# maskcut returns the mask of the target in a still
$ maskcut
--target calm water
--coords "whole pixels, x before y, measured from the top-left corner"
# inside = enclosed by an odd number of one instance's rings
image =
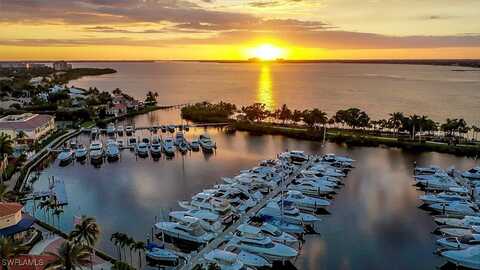
[[[260,102],[267,104],[271,108],[276,108],[285,103],[293,108],[302,109],[314,107],[327,111],[330,115],[338,110],[355,106],[364,109],[375,119],[387,117],[388,113],[395,111],[428,115],[437,121],[442,121],[446,118],[464,118],[470,123],[480,125],[480,69],[462,72],[452,71],[459,68],[434,66],[371,64],[228,64],[206,63],[163,62],[159,63],[91,63],[73,64],[78,67],[84,66],[93,67],[111,67],[119,71],[116,74],[83,78],[71,83],[77,86],[86,88],[95,86],[103,90],[112,90],[118,87],[138,98],[144,98],[147,91],[153,90],[160,93],[160,104],[172,104],[207,100],[212,102],[223,100],[242,105]]]
[[[332,214],[324,217],[320,227],[321,235],[310,235],[295,265],[300,269],[434,269],[445,261],[433,254],[435,236],[430,233],[434,228],[432,218],[425,212],[417,208],[421,204],[417,197],[421,193],[412,186],[412,165],[414,160],[419,164],[437,164],[445,167],[453,165],[463,170],[475,166],[475,160],[436,153],[414,154],[395,149],[358,147],[348,148],[329,143],[323,148],[319,142],[300,141],[279,136],[252,136],[241,131],[229,136],[218,129],[207,129],[219,146],[216,154],[208,155],[198,152],[184,156],[178,155],[171,160],[136,159],[132,151],[124,150],[120,161],[113,163],[105,163],[98,169],[89,164],[74,163],[66,167],[59,167],[55,162],[42,172],[40,180],[35,183],[35,189],[44,189],[49,175],[65,179],[70,204],[65,209],[65,213],[60,219],[60,226],[67,231],[72,228],[73,215],[83,214],[96,217],[102,229],[101,248],[115,256],[109,237],[114,232],[123,232],[139,240],[147,238],[156,216],[161,217],[170,209],[179,209],[176,201],[188,199],[196,193],[220,181],[221,176],[234,176],[239,170],[253,167],[261,160],[274,157],[279,152],[289,149],[299,149],[318,154],[332,152],[349,155],[356,159],[356,167],[346,179],[346,184],[335,198],[329,210]],[[161,123],[178,120],[178,111],[158,111],[133,119],[138,125],[148,123]],[[191,129],[185,136],[190,139],[204,133],[204,129]],[[80,136],[79,141],[88,142],[88,136]],[[42,217],[43,213],[37,209],[37,216]]]

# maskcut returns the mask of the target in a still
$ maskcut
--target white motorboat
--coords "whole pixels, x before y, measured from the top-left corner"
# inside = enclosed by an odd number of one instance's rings
[[[311,197],[303,195],[304,194],[299,191],[291,190],[287,192],[283,198],[285,201],[289,201],[293,202],[295,206],[301,209],[305,209],[308,210],[313,211],[317,210],[321,208],[324,208],[330,205],[329,201],[324,199]],[[280,198],[276,199],[280,201]]]
[[[332,153],[327,153],[329,154],[325,154],[322,158],[323,161],[330,162],[339,162],[348,164],[352,164],[355,160],[351,159],[353,158],[343,156],[339,156]]]
[[[474,215],[478,213],[478,207],[472,203],[468,202],[458,201],[454,202],[448,203],[442,203],[430,204],[429,208],[440,213],[444,214],[465,215]]]
[[[90,132],[91,134],[91,138],[95,139],[99,134],[99,129],[97,127],[93,127]]]
[[[124,132],[124,127],[120,125],[120,126],[117,127],[117,132],[119,136],[123,136]]]
[[[137,140],[137,139],[133,137],[129,137],[131,138],[128,138],[127,142],[127,146],[132,147],[134,149],[136,148]]]
[[[284,159],[290,161],[295,164],[300,164],[308,160],[308,155],[306,155],[303,151],[299,151],[293,150],[294,151],[285,152],[280,154],[279,157],[279,158]]]
[[[135,131],[135,129],[131,126],[126,126],[125,131],[125,132],[127,136],[131,136]]]
[[[109,140],[106,145],[106,150],[105,152],[108,160],[111,161],[115,161],[119,159],[120,157],[120,151],[118,145],[115,141]]]
[[[216,232],[221,231],[224,227],[221,222],[219,215],[209,210],[192,209],[187,211],[173,211],[168,214],[173,220],[180,221],[187,216],[194,217],[198,219],[200,224],[204,230],[211,232]]]
[[[288,246],[298,246],[298,239],[290,234],[283,232],[273,225],[267,223],[263,223],[261,227],[252,226],[252,225],[243,224],[238,227],[234,233],[235,236],[242,237],[256,237],[260,239],[262,238],[269,237],[275,242],[287,245]]]
[[[436,173],[431,175],[423,175],[415,176],[416,180],[416,185],[417,185],[427,190],[446,191],[450,190],[452,188],[459,188],[461,187],[454,179],[444,172],[440,173]]]
[[[468,179],[477,181],[480,180],[480,166],[476,166],[478,167],[475,167],[462,173],[462,177],[468,178]]]
[[[174,142],[176,146],[177,146],[185,140],[184,133],[180,131],[181,132],[177,132],[175,135],[175,142]]]
[[[296,183],[307,182],[315,182],[319,184],[319,185],[326,186],[332,188],[336,188],[340,185],[336,182],[335,182],[328,180],[323,177],[299,177],[301,178],[296,178],[295,181]]]
[[[241,236],[233,236],[231,240],[227,243],[226,247],[233,247],[265,257],[273,261],[283,261],[292,259],[298,256],[298,251],[294,249],[285,245],[279,243],[273,242],[271,238],[267,237],[259,237],[255,235],[251,234],[245,234]]]
[[[166,249],[163,245],[159,245],[150,242],[146,246],[146,253],[145,253],[147,260],[164,265],[177,265],[179,261],[179,259],[178,255],[177,255],[171,251]]]
[[[161,151],[162,151],[161,147],[161,143],[159,138],[157,137],[153,137],[152,140],[150,147],[150,152],[153,157],[157,157],[161,155]]]
[[[162,140],[162,149],[166,155],[171,156],[175,155],[175,149],[174,142],[173,138],[169,137],[168,137]]]
[[[198,219],[193,217],[185,216],[182,221],[176,222],[159,222],[154,226],[163,233],[163,236],[166,241],[170,241],[176,244],[197,247],[201,245],[205,244],[215,238],[216,234],[214,233],[207,232],[202,228]]]
[[[193,209],[199,209],[208,210],[223,216],[227,215],[231,213],[232,207],[229,202],[225,199],[214,197],[213,194],[205,192],[200,192],[192,197],[192,201],[180,201],[179,206],[183,208],[188,210]]]
[[[429,165],[431,166],[423,167],[415,167],[414,172],[415,175],[431,175],[441,171],[442,170],[439,166],[433,165]]]
[[[117,140],[117,144],[120,149],[122,149],[124,146],[124,141],[122,140]]]
[[[59,154],[57,158],[59,161],[60,166],[64,166],[69,164],[73,159],[74,155],[74,153],[71,149],[67,148],[64,148]]]
[[[172,133],[176,132],[175,131],[175,125],[168,125],[167,128],[168,131]]]
[[[192,140],[190,143],[190,147],[192,150],[193,151],[199,151],[200,147],[200,144],[198,140]]]
[[[470,234],[472,235],[468,235],[461,237],[447,237],[439,239],[435,242],[444,249],[452,250],[456,250],[465,249],[475,245],[479,245],[480,243],[480,234]]]
[[[107,126],[106,131],[107,135],[112,136],[116,135],[115,134],[116,128],[115,130],[115,125],[113,123],[109,123]]]
[[[469,199],[468,196],[462,195],[457,193],[449,192],[441,192],[443,193],[435,194],[427,194],[419,196],[420,201],[421,200],[426,204],[443,203],[447,203],[457,201],[466,201]]]
[[[147,137],[143,137],[145,138],[142,138],[141,142],[145,143],[148,147],[150,144],[150,139]]]
[[[237,254],[228,251],[217,249],[215,249],[204,255],[204,259],[206,260],[208,264],[213,264],[217,266],[218,268],[216,269],[225,270],[240,270],[245,269],[243,262],[240,261],[237,255]]]
[[[327,176],[340,178],[346,176],[345,173],[335,168],[329,167],[322,165],[314,165],[308,169],[311,171],[315,171],[316,172],[316,176]]]
[[[82,160],[86,159],[88,152],[88,151],[83,145],[79,145],[75,151],[75,158],[78,160]]]
[[[213,151],[214,148],[216,148],[216,146],[215,142],[211,139],[209,135],[205,133],[199,136],[199,143],[203,151],[209,152]]]
[[[313,215],[305,213],[300,212],[298,208],[295,208],[291,202],[283,201],[283,206],[281,207],[282,203],[273,202],[269,202],[266,206],[259,211],[257,215],[260,217],[271,217],[278,220],[289,223],[300,225],[304,224],[308,225],[312,225],[322,220],[321,219]]]
[[[266,259],[262,257],[246,251],[243,250],[238,254],[238,258],[244,265],[248,266],[253,267],[256,269],[268,268],[272,268],[273,264]]]
[[[476,216],[466,216],[462,218],[457,218],[439,217],[434,219],[435,222],[440,225],[444,225],[452,227],[464,228],[469,229],[473,227],[471,226],[480,226],[480,217]]]
[[[292,190],[296,190],[301,192],[306,195],[315,196],[320,196],[327,195],[334,192],[333,188],[330,187],[322,183],[311,181],[307,181],[297,182],[294,180],[288,187],[288,189]]]
[[[90,158],[91,162],[102,162],[103,160],[103,154],[104,154],[103,150],[103,146],[102,142],[98,141],[93,141],[90,145]]]
[[[149,151],[148,146],[145,142],[141,142],[137,144],[136,148],[136,152],[139,157],[148,157],[148,153]]]
[[[480,246],[474,246],[468,248],[464,250],[450,250],[442,252],[441,256],[447,259],[447,260],[455,265],[464,267],[472,269],[480,269]]]

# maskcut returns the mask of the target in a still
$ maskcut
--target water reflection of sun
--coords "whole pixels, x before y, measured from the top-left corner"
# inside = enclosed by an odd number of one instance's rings
[[[270,110],[274,110],[275,106],[275,101],[273,96],[272,81],[270,67],[268,64],[264,64],[261,68],[259,79],[259,83],[257,97],[257,102],[259,102],[265,104],[267,109]]]

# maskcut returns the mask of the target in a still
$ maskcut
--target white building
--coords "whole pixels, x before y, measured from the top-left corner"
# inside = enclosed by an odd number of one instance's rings
[[[55,129],[55,124],[54,117],[50,115],[42,114],[37,114],[25,113],[18,115],[11,115],[0,118],[0,133],[4,133],[8,135],[13,139],[17,138],[19,134],[23,132],[25,136],[24,138],[18,138],[16,142],[31,143],[40,139],[48,134]]]

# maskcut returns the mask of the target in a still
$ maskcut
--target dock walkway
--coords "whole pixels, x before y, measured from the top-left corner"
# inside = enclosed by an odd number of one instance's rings
[[[241,216],[239,220],[238,220],[217,236],[214,240],[209,243],[198,253],[190,258],[189,259],[187,264],[180,268],[182,270],[189,270],[193,269],[203,260],[203,256],[209,252],[217,248],[225,241],[225,237],[234,232],[238,227],[256,214],[260,210],[265,207],[268,203],[282,191],[282,188],[287,186],[299,175],[301,171],[309,167],[312,163],[314,159],[309,159],[308,161],[296,170],[289,176],[285,179],[283,184],[272,191],[266,196],[255,206]]]

